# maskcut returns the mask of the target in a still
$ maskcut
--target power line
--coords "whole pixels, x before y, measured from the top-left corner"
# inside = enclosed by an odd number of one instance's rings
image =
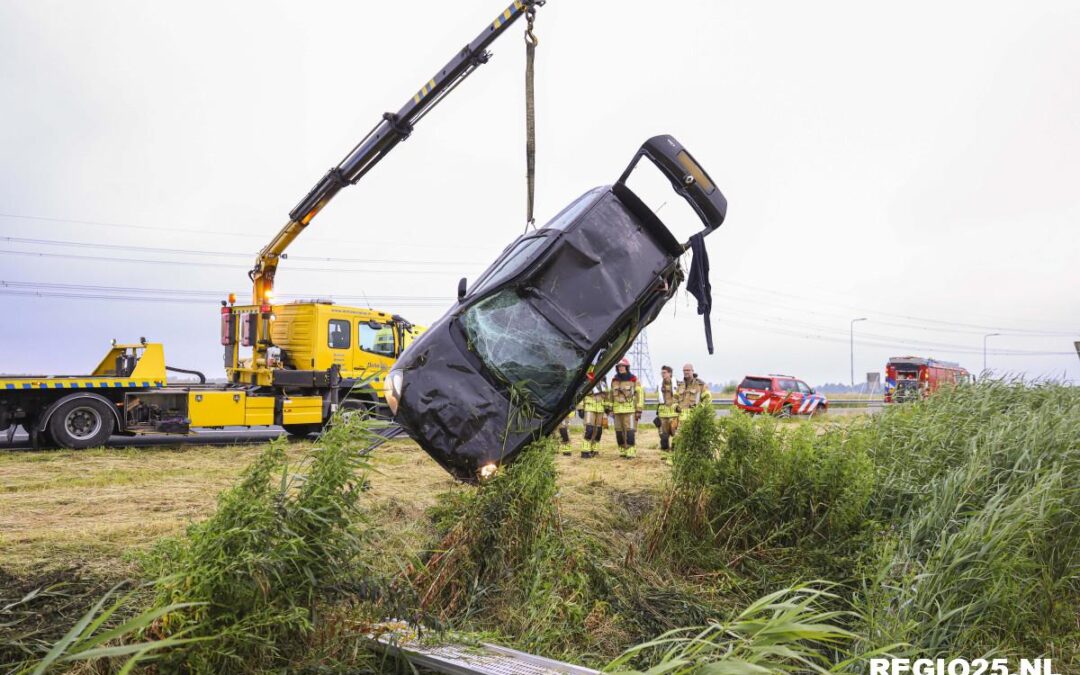
[[[841,307],[859,312],[904,319],[906,324],[874,318],[875,323],[888,326],[925,331],[980,335],[988,331],[999,331],[1021,336],[1074,336],[1080,331],[1045,330],[994,325],[975,324],[907,315],[823,300],[820,296],[813,297],[801,296],[787,291],[781,292],[718,278],[719,283],[741,288],[753,293],[777,296],[784,300],[799,298],[817,303]],[[241,258],[250,256],[244,253],[73,241],[3,236],[0,240],[14,243],[114,250],[126,250],[155,253]],[[293,255],[287,259],[306,262],[340,262],[358,264],[431,266],[443,264],[458,265],[481,265],[477,263],[461,261],[412,260]],[[223,234],[254,237],[259,235],[214,232],[179,228],[165,228],[83,220],[0,213],[2,217],[173,232],[179,231],[203,235]],[[72,259],[97,260],[151,264],[197,264],[187,261],[151,260],[131,258],[105,258],[41,252],[0,250],[0,254],[49,257],[68,257]],[[813,315],[843,317],[838,314],[811,310],[787,303],[773,301],[753,300],[744,296],[731,296],[730,300],[752,304],[763,304],[800,311]],[[366,273],[381,272],[386,270],[374,270],[298,267],[289,266],[289,270],[304,271]],[[246,266],[203,263],[207,266],[246,270]],[[430,270],[431,274],[460,274],[460,270]],[[911,321],[933,325],[927,326],[912,325]],[[375,242],[361,242],[368,247]],[[337,245],[343,242],[336,240],[331,241]]]
[[[868,313],[939,325],[949,325],[981,330],[999,330],[1011,333],[1030,333],[1074,335],[1079,331],[1072,331],[1068,329],[1054,330],[1035,330],[1027,328],[1010,327],[999,324],[990,325],[984,324],[978,324],[929,318],[884,311],[854,305],[823,300],[820,296],[811,297],[803,296],[785,291],[781,292],[724,279],[718,279],[718,283],[734,286],[755,292],[777,296],[787,299],[798,298],[819,304],[830,305],[861,313]]]
[[[129,294],[157,294],[177,296],[196,296],[217,299],[226,297],[230,291],[199,289],[182,289],[125,287],[96,285],[0,280],[0,288],[98,292]],[[328,298],[339,299],[368,299],[375,298],[385,301],[428,301],[444,303],[452,301],[451,296],[377,295],[363,295],[331,294]],[[301,299],[327,297],[327,294],[309,293],[286,293],[275,296],[281,299]]]
[[[160,302],[208,305],[210,301],[227,295],[222,291],[140,288],[36,282],[0,281],[0,294],[27,297],[106,300],[144,302]],[[759,314],[729,311],[722,320],[724,324],[745,326],[756,330],[764,330],[773,335],[784,335],[814,340],[840,343],[847,341],[831,328],[806,323],[763,318]],[[863,346],[915,348],[969,354],[980,354],[980,349],[959,345],[906,340],[902,338],[872,334],[862,334],[857,342]],[[452,303],[452,298],[436,296],[390,296],[366,295],[356,296],[332,296],[337,300],[361,300],[366,304],[391,305],[402,307],[445,307]],[[987,352],[998,356],[1046,356],[1071,355],[1071,352],[1005,349],[997,349]],[[286,294],[281,299],[300,299],[313,297],[319,294]],[[798,330],[799,326],[809,330]]]
[[[12,243],[112,250],[125,250],[156,253],[238,258],[248,258],[253,257],[245,253],[159,247],[140,246],[127,244],[113,244],[94,242],[84,242],[65,240],[55,240],[5,236],[0,236],[0,240]],[[367,264],[385,264],[418,265],[422,266],[431,265],[460,264],[465,265],[478,265],[482,263],[463,261],[451,261],[407,260],[313,256],[282,255],[282,257],[290,260],[323,262],[341,262]]]
[[[750,321],[727,318],[725,323],[767,332],[771,335],[786,335],[816,341],[848,344],[848,339],[785,329],[756,323]],[[1075,352],[1028,351],[1016,350],[988,350],[987,354],[993,354],[999,356],[1072,356]],[[855,341],[858,345],[871,347],[910,348],[910,346],[894,341],[865,340],[858,337]],[[942,350],[975,355],[982,354],[982,349],[956,348],[958,349]]]
[[[202,236],[225,236],[266,241],[266,235],[247,232],[236,232],[214,231],[168,226],[163,227],[107,222],[82,219],[62,218],[10,213],[0,213],[0,217],[6,218],[59,223],[160,232],[196,234]],[[348,240],[332,238],[307,237],[305,241],[335,244],[349,244],[366,247],[375,246],[390,246],[402,245],[404,241],[390,242],[371,240]],[[472,246],[460,245],[411,243],[407,244],[411,248],[428,248],[441,250],[448,248],[471,249]]]
[[[210,305],[206,299],[166,296],[132,295],[89,293],[78,293],[58,291],[45,291],[23,290],[0,288],[0,295],[42,298],[50,298],[118,301]],[[425,302],[397,301],[393,303],[396,307],[445,307],[449,305],[450,300],[440,302]]]
[[[174,260],[154,260],[150,259],[67,254],[27,251],[4,250],[0,250],[0,255],[9,255],[29,257],[70,259],[93,261],[101,261],[113,263],[120,262],[143,264],[207,267],[248,270],[249,266],[221,263]],[[286,271],[293,272],[316,272],[384,274],[389,270],[381,269],[334,268],[305,267],[290,266]],[[462,270],[439,270],[425,269],[404,271],[410,275],[425,274],[440,275],[462,275]]]
[[[936,342],[899,337],[894,335],[884,335],[860,331],[860,337],[866,339],[875,339],[894,344],[903,344],[914,348],[958,351],[967,350],[975,348],[964,345],[959,345],[952,343]],[[785,328],[800,327],[844,337],[848,332],[833,326],[825,326],[808,322],[769,316],[727,308],[730,313],[760,320],[770,324],[779,324]],[[981,353],[981,349],[976,349],[976,352]]]

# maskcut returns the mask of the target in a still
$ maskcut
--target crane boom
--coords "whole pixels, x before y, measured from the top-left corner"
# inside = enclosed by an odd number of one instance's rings
[[[410,135],[416,123],[474,70],[488,61],[490,57],[487,47],[510,27],[521,15],[535,12],[547,0],[514,0],[477,37],[464,47],[395,113],[385,113],[380,121],[337,166],[330,169],[289,214],[289,220],[266,247],[261,250],[249,275],[253,283],[253,305],[263,306],[269,303],[278,262],[287,248],[327,203],[344,187],[357,182],[398,144]]]

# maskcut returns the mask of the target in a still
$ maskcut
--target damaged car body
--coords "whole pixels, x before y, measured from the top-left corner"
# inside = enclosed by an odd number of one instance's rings
[[[692,246],[681,242],[625,183],[641,158],[648,158],[670,181],[672,186],[692,207],[706,227],[694,237],[695,267],[704,253],[701,238],[721,225],[728,207],[724,196],[696,161],[673,137],[664,135],[646,141],[616,184],[587,191],[544,226],[515,240],[467,292],[462,279],[458,302],[403,353],[386,380],[386,394],[397,421],[431,457],[458,479],[473,482],[515,456],[528,442],[550,433],[591,385],[587,373],[604,376],[629,349],[637,335],[654,319],[685,277],[678,259]]]

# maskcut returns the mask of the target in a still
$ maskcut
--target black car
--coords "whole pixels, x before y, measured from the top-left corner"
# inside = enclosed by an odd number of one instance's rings
[[[459,302],[404,351],[387,378],[386,394],[396,420],[425,451],[460,480],[475,481],[493,471],[498,462],[509,461],[531,440],[550,433],[590,386],[587,375],[591,368],[598,378],[607,373],[630,347],[638,333],[654,319],[685,277],[678,258],[691,247],[694,251],[691,291],[698,297],[700,314],[709,308],[707,262],[701,238],[722,224],[727,209],[726,199],[698,163],[673,137],[664,135],[646,141],[616,184],[592,189],[573,202],[542,228],[517,238],[466,293],[464,279],[458,287]],[[690,203],[706,227],[688,242],[680,244],[660,219],[625,184],[641,157],[649,158],[670,180],[673,188]]]

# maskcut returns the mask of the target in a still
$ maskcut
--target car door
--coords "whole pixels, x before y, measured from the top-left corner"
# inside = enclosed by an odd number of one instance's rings
[[[783,406],[790,405],[793,412],[797,411],[802,402],[802,396],[799,391],[797,382],[792,379],[780,379],[778,382],[779,387],[783,390],[784,394]]]
[[[804,382],[800,380],[796,382],[800,399],[799,406],[796,408],[799,413],[812,413],[817,404],[816,399],[811,388]]]

